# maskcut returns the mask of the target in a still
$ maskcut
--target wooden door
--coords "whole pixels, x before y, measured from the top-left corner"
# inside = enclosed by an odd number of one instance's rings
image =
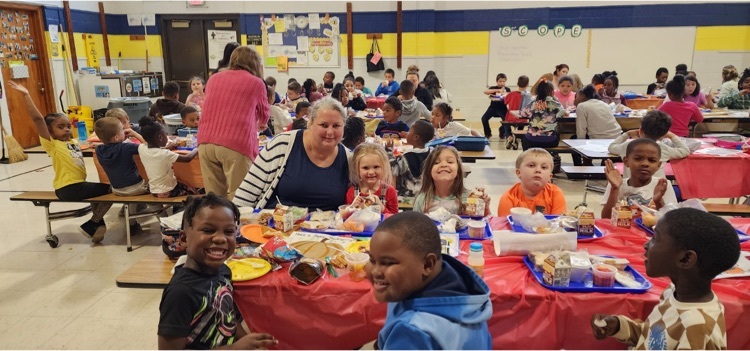
[[[234,14],[229,20],[224,17],[216,17],[212,15],[162,15],[162,25],[163,35],[162,39],[165,61],[165,81],[176,81],[180,86],[180,101],[184,101],[191,92],[189,81],[192,77],[198,76],[207,81],[209,64],[207,32],[212,29],[229,30],[236,30],[239,36],[239,21]],[[231,27],[217,28],[215,24],[218,20],[223,23],[231,22]],[[216,61],[222,59],[217,57]],[[213,65],[217,63],[212,61]]]
[[[0,3],[0,50],[2,54],[0,58],[0,68],[5,82],[12,80],[27,87],[33,100],[42,114],[46,114],[55,111],[54,95],[43,27],[41,7],[6,3]],[[40,145],[36,128],[26,110],[22,95],[13,90],[6,83],[4,91],[10,115],[11,126],[5,126],[6,130],[10,128],[15,139],[25,148],[34,147]],[[11,79],[10,61],[20,62],[28,67],[28,78]]]

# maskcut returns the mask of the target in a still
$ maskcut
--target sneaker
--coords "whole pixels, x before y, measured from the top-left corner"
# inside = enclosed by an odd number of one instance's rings
[[[81,233],[89,238],[92,238],[96,231],[98,226],[94,221],[89,220],[83,224],[78,228]]]
[[[99,223],[98,223],[93,224],[96,225],[95,231],[91,237],[92,241],[92,243],[96,244],[101,242],[104,238],[104,236],[107,230],[106,226],[103,221]]]

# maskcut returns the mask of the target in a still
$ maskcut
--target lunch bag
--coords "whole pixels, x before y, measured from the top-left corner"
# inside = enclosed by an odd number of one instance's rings
[[[384,65],[377,40],[378,39],[374,39],[372,44],[370,53],[366,55],[367,65],[367,72],[380,71],[385,70]],[[374,50],[377,46],[377,51]]]
[[[162,249],[165,254],[171,259],[176,259],[185,254],[185,248],[184,243],[179,240],[180,233],[180,229],[171,229],[161,226],[162,238]]]

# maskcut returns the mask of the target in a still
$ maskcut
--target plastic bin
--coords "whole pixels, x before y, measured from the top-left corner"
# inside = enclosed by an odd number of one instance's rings
[[[131,123],[137,123],[143,117],[147,116],[152,103],[150,99],[145,97],[125,97],[121,98],[112,98],[108,104],[107,109],[118,108],[123,108],[129,116]]]
[[[164,121],[166,125],[167,131],[169,135],[177,135],[177,130],[184,127],[182,123],[181,114],[172,114],[170,115],[163,116]]]
[[[71,121],[75,120],[77,121],[84,122],[86,127],[87,132],[90,134],[93,132],[94,124],[94,120],[92,112],[92,108],[89,106],[68,106],[68,117]]]
[[[462,151],[483,151],[488,142],[485,137],[465,136],[459,136],[455,138],[454,145],[457,150]]]
[[[177,129],[177,135],[180,137],[185,137],[189,134],[197,135],[198,131],[198,129],[190,128],[181,128]]]

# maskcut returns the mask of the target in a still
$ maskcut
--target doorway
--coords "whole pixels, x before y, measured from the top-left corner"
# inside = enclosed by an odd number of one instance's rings
[[[20,4],[2,3],[0,7],[0,41],[0,66],[5,84],[4,94],[6,98],[11,126],[5,126],[6,130],[10,127],[12,134],[22,147],[28,148],[40,145],[37,129],[26,110],[23,95],[9,88],[8,81],[12,80],[26,87],[33,101],[43,115],[56,111],[53,88],[44,32],[43,15],[41,7]],[[27,67],[28,74],[20,74],[26,78],[12,78],[10,65],[22,67]]]
[[[189,82],[191,78],[197,76],[207,80],[209,69],[215,67],[217,63],[222,57],[216,57],[216,47],[217,34],[233,34],[236,41],[240,42],[239,23],[239,15],[220,15],[161,15],[161,22],[163,33],[162,41],[164,56],[165,81],[176,81],[180,86],[180,101],[184,101],[191,92]],[[220,48],[223,52],[223,44]]]

